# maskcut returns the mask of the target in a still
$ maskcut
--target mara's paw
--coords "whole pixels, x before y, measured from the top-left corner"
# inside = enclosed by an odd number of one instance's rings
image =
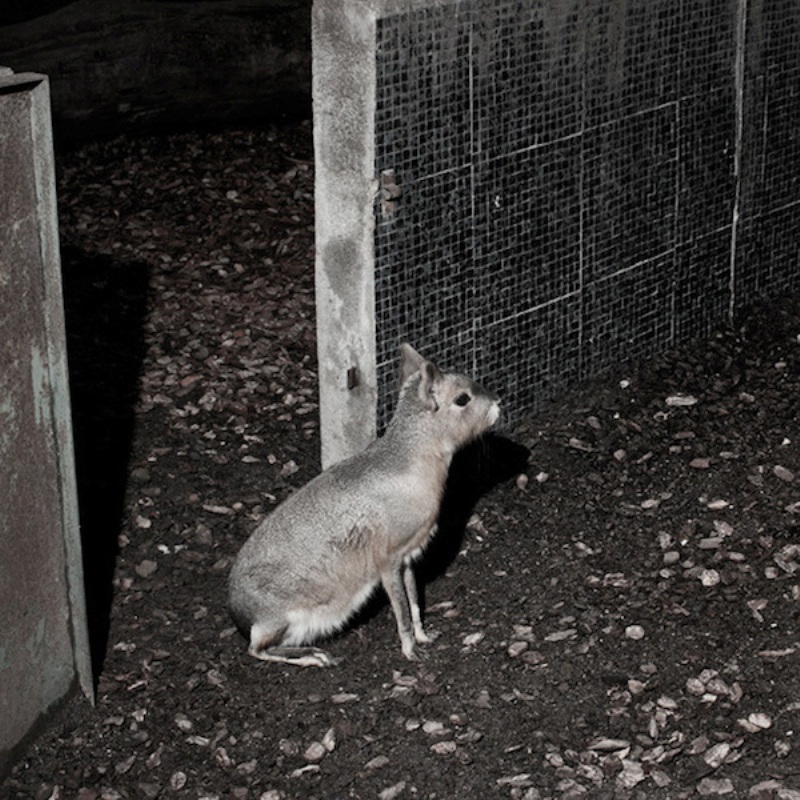
[[[403,647],[402,652],[405,658],[409,661],[416,662],[420,662],[426,659],[427,655],[424,651],[413,645],[409,647]]]
[[[416,642],[420,644],[430,644],[436,641],[440,637],[440,632],[433,630],[426,631],[420,627],[419,629],[415,630],[414,634]]]
[[[323,668],[333,667],[341,663],[341,658],[335,658],[325,651],[317,649],[314,649],[314,651],[306,656],[307,662],[303,665],[308,666],[317,666]]]
[[[336,666],[340,661],[321,649],[313,647],[272,647],[256,651],[250,650],[250,654],[261,660],[295,665],[304,667],[311,666],[323,668]]]

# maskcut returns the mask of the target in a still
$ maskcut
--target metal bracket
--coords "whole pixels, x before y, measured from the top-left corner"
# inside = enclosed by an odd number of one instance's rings
[[[390,217],[397,213],[399,203],[399,199],[402,195],[402,189],[398,184],[394,169],[388,169],[381,172],[380,179],[381,213],[383,217]]]

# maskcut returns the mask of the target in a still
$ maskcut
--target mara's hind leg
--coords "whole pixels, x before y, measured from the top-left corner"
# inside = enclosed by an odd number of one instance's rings
[[[293,647],[277,646],[260,650],[255,650],[251,647],[248,653],[261,660],[286,663],[301,666],[331,667],[339,662],[323,650],[311,646]]]
[[[261,660],[291,664],[299,666],[305,666],[328,667],[333,666],[339,662],[321,649],[311,646],[283,646],[279,644],[285,633],[286,629],[265,631],[259,624],[254,624],[251,629],[248,653],[252,656]]]

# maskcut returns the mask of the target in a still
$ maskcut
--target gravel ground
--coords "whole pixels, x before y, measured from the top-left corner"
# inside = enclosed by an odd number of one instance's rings
[[[800,298],[786,298],[755,309],[733,329],[588,381],[508,431],[465,453],[455,467],[440,533],[423,568],[428,622],[440,635],[420,665],[402,659],[391,612],[381,595],[327,649],[343,663],[327,671],[263,663],[250,659],[225,610],[225,582],[233,557],[258,519],[319,470],[313,304],[313,177],[309,125],[299,124],[264,130],[111,140],[60,155],[61,221],[81,507],[98,694],[95,708],[78,696],[66,702],[0,788],[1,798],[223,798],[227,799],[396,798],[800,798]]]

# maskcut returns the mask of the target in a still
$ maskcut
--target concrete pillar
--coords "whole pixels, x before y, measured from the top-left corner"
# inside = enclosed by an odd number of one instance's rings
[[[48,83],[43,75],[13,73],[0,67],[0,301],[0,775],[8,768],[16,746],[30,733],[39,718],[78,684],[91,698],[93,689],[86,619],[68,385]]]

